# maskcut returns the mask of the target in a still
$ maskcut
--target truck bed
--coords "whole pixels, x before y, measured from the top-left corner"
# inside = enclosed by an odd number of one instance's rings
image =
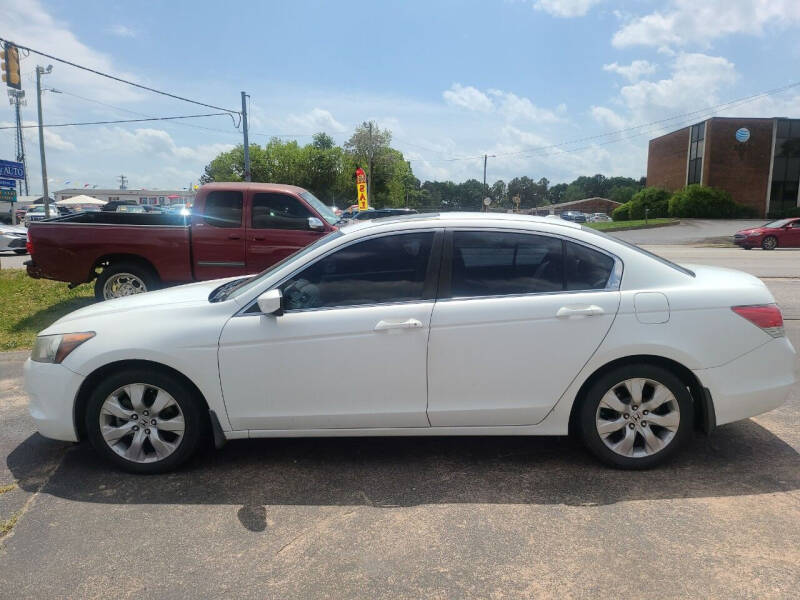
[[[178,214],[153,213],[84,212],[31,223],[28,235],[33,248],[27,271],[32,277],[51,279],[77,284],[92,281],[96,266],[108,257],[118,259],[129,255],[148,262],[157,273],[161,281],[167,283],[192,282],[191,236],[188,218]]]

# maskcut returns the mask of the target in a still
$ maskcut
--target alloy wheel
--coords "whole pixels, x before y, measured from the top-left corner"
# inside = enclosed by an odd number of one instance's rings
[[[147,292],[147,287],[142,279],[130,273],[118,273],[108,278],[103,287],[103,295],[106,300],[141,293]]]
[[[632,378],[617,383],[603,395],[598,406],[595,417],[596,430],[604,444],[615,453],[622,456],[637,458],[653,455],[661,451],[671,443],[677,432],[680,424],[680,410],[678,402],[670,390],[664,385],[654,380],[643,378]]]
[[[134,383],[119,388],[107,397],[101,407],[99,416],[100,432],[108,447],[126,460],[137,463],[146,463],[160,461],[171,455],[179,446],[184,436],[185,428],[184,416],[178,404],[172,396],[162,388],[150,384]]]

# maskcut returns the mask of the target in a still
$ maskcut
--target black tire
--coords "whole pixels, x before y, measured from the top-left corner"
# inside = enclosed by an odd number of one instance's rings
[[[124,471],[140,474],[150,474],[166,472],[176,468],[190,458],[198,448],[200,442],[208,430],[207,415],[201,399],[180,379],[168,373],[138,368],[123,370],[107,377],[93,390],[87,404],[85,419],[85,426],[88,438],[95,450],[106,459]],[[100,428],[100,412],[104,402],[110,395],[120,388],[133,383],[143,383],[161,388],[172,396],[183,414],[185,426],[183,437],[174,451],[163,459],[152,462],[136,462],[125,458],[113,450],[102,436]]]
[[[159,279],[155,272],[147,266],[129,262],[122,262],[117,264],[113,264],[105,268],[96,278],[94,288],[95,296],[98,301],[102,301],[111,298],[106,298],[104,292],[104,288],[109,279],[116,275],[129,275],[135,278],[141,283],[142,292],[151,291],[160,288]]]
[[[773,250],[778,247],[778,239],[774,236],[766,236],[762,241],[761,246],[763,250]]]
[[[23,255],[27,254],[27,250],[25,249],[15,249],[14,252],[19,255]]]
[[[578,409],[577,418],[577,428],[584,444],[594,455],[607,465],[617,468],[630,470],[651,468],[668,460],[686,444],[691,437],[693,428],[693,407],[691,397],[686,387],[674,373],[660,366],[643,363],[620,367],[609,372],[601,377],[590,387]],[[671,440],[660,450],[647,456],[630,457],[619,454],[607,446],[598,432],[596,420],[600,403],[604,395],[626,379],[643,378],[662,384],[671,392],[678,404],[680,417],[678,428]],[[639,435],[637,439],[643,443],[644,439]]]
[[[746,250],[750,250],[753,248],[749,246],[744,246],[743,249]]]

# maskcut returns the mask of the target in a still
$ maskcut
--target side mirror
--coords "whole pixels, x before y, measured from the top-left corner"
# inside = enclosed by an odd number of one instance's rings
[[[309,229],[318,231],[324,229],[324,224],[319,218],[315,217],[309,217],[307,221]]]
[[[279,316],[283,314],[283,306],[282,293],[280,289],[271,289],[261,294],[257,300],[257,304],[261,312],[266,315],[270,315]]]

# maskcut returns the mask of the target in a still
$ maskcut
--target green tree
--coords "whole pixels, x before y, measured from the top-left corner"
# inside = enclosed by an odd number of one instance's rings
[[[378,177],[376,172],[387,159],[391,141],[391,132],[387,129],[381,130],[374,121],[366,121],[357,127],[353,134],[344,145],[344,149],[355,157],[359,162],[359,166],[365,167],[367,172],[367,189],[369,198],[373,198],[373,186]]]

